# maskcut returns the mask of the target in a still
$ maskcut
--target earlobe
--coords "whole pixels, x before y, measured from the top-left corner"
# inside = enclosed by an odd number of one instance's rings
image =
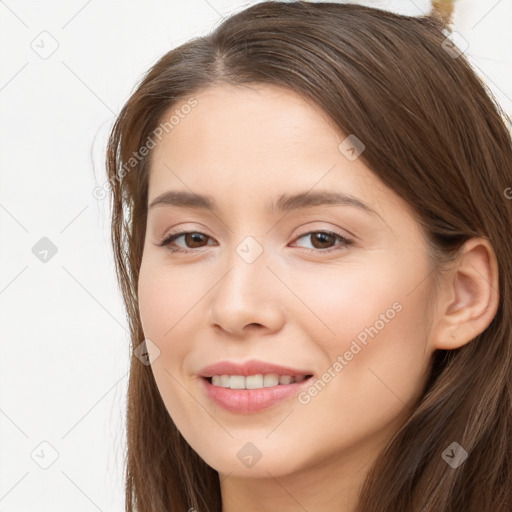
[[[438,311],[440,315],[436,320],[436,324],[431,331],[431,337],[430,342],[433,349],[453,350],[467,344],[487,328],[496,314],[499,302],[498,279],[498,268],[497,261],[493,248],[487,239],[481,238],[472,238],[465,243],[461,250],[457,261],[445,279],[443,291],[439,293]]]

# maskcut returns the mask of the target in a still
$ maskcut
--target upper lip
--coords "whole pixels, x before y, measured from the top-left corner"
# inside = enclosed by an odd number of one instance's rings
[[[306,375],[313,375],[312,371],[305,371],[285,366],[263,361],[255,360],[251,360],[243,363],[239,363],[230,361],[222,361],[206,366],[200,371],[199,376],[207,378],[217,375],[237,375],[246,376],[260,374],[272,374],[296,376]]]

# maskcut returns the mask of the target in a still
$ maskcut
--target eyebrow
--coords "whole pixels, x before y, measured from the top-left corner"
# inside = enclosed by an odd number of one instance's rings
[[[327,205],[339,205],[355,207],[369,214],[380,216],[368,205],[351,195],[339,192],[326,191],[304,192],[293,194],[282,194],[277,197],[275,201],[267,205],[267,211],[272,213],[276,210],[280,212],[287,212],[304,208]],[[159,206],[173,206],[186,208],[210,210],[214,213],[218,211],[215,201],[211,196],[207,196],[185,191],[167,191],[154,199],[149,206],[149,209]]]

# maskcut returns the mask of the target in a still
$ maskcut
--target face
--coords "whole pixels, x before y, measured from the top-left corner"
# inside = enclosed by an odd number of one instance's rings
[[[357,462],[373,457],[413,410],[429,371],[432,351],[428,343],[427,304],[430,267],[424,238],[406,203],[387,187],[356,157],[349,144],[320,109],[290,90],[268,85],[240,87],[221,85],[196,94],[197,103],[153,149],[148,196],[149,212],[138,288],[140,313],[156,382],[168,412],[187,442],[208,464],[223,474],[258,477],[288,475],[321,465],[325,468],[341,460]],[[162,198],[168,191],[192,194],[196,202],[184,201],[185,195]],[[208,370],[208,366],[222,362],[242,365]],[[197,196],[208,196],[212,202],[204,208]],[[207,380],[210,375],[228,375]]]

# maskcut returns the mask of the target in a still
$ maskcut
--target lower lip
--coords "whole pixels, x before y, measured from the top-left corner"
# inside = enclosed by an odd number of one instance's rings
[[[210,399],[218,405],[231,412],[242,414],[248,414],[255,413],[270,407],[281,401],[296,395],[302,387],[309,386],[312,378],[310,377],[300,382],[284,385],[278,385],[270,387],[255,389],[244,389],[236,390],[212,385],[206,378],[201,378],[207,394]]]

